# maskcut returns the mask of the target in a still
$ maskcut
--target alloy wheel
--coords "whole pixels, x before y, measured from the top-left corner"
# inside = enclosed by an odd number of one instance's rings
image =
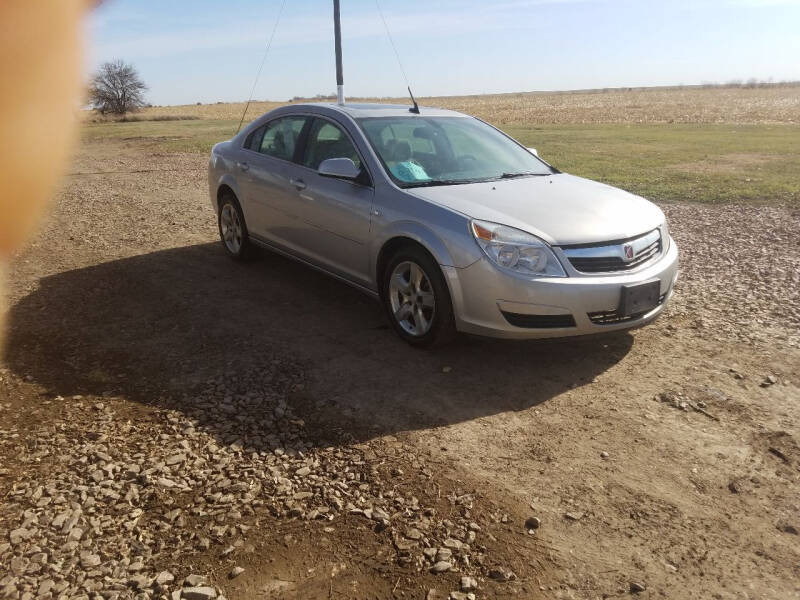
[[[240,218],[237,209],[230,203],[226,203],[222,209],[220,217],[220,229],[223,240],[228,250],[234,255],[238,255],[242,247],[243,235],[243,230]]]
[[[395,319],[402,329],[409,334],[418,337],[423,336],[431,330],[436,308],[435,296],[429,278],[423,269],[413,261],[405,261],[398,264],[391,273],[389,284],[389,293],[392,312]]]

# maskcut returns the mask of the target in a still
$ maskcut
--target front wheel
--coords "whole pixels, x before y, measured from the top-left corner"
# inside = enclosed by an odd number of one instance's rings
[[[382,298],[387,315],[395,331],[406,341],[412,345],[422,347],[441,345],[450,341],[455,336],[455,327],[449,290],[438,265],[425,250],[415,247],[408,247],[397,252],[388,263],[383,280]]]

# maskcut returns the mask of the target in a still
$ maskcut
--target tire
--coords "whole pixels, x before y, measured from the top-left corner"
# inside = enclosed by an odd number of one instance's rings
[[[422,348],[445,345],[455,337],[456,332],[451,299],[446,282],[439,266],[428,252],[416,245],[409,245],[398,250],[389,260],[383,275],[381,287],[381,297],[388,318],[393,328],[402,339],[413,346]]]
[[[236,197],[232,192],[227,191],[222,194],[219,204],[218,217],[218,228],[222,244],[229,256],[235,260],[245,260],[253,257],[254,249],[250,241],[243,213]]]

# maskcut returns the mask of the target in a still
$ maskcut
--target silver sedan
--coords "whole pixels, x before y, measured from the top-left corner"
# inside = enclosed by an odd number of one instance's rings
[[[640,326],[657,318],[670,298],[678,273],[678,251],[661,210],[647,200],[610,186],[562,173],[508,136],[480,120],[457,112],[421,107],[418,115],[401,106],[370,104],[305,104],[281,107],[258,118],[234,138],[213,146],[209,170],[210,195],[225,250],[235,259],[245,259],[256,246],[284,254],[357,287],[380,300],[395,331],[410,344],[425,346],[450,340],[457,331],[505,338],[540,338],[590,334]]]

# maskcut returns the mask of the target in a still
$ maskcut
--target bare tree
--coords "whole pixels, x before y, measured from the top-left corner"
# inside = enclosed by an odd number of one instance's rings
[[[103,63],[91,80],[89,92],[90,103],[103,114],[107,113],[120,114],[139,109],[145,105],[144,93],[148,88],[140,78],[135,67],[121,60],[116,60],[109,62]]]

